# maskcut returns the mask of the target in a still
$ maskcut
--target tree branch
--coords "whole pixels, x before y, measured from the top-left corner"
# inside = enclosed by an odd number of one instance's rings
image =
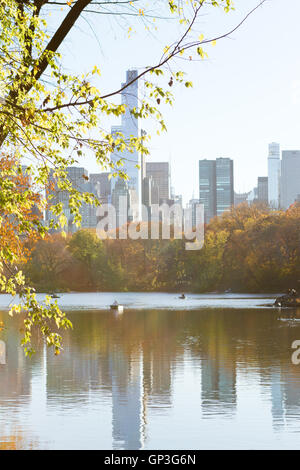
[[[78,0],[71,9],[68,13],[55,33],[52,37],[45,49],[41,59],[38,62],[38,70],[34,77],[37,81],[39,79],[46,69],[48,65],[48,61],[46,55],[47,52],[56,52],[66,37],[85,8],[90,4],[92,0]]]

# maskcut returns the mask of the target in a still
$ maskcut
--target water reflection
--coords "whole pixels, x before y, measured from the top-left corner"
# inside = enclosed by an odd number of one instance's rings
[[[75,331],[66,333],[64,338],[65,350],[62,356],[55,357],[40,345],[38,353],[31,361],[25,359],[22,351],[17,346],[19,340],[18,319],[11,323],[3,338],[7,344],[7,366],[0,366],[0,443],[17,442],[17,448],[102,448],[123,449],[164,448],[246,448],[299,447],[300,418],[300,387],[299,368],[291,363],[291,343],[300,337],[300,325],[290,327],[289,323],[280,322],[274,310],[230,310],[211,309],[195,311],[129,311],[117,318],[109,312],[72,312],[71,317]]]

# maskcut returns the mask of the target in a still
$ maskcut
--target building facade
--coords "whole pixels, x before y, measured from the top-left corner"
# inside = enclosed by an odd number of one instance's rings
[[[163,200],[167,200],[170,199],[170,170],[168,162],[146,162],[146,177],[151,178],[154,184],[157,188],[158,194],[158,203]]]
[[[51,186],[49,193],[52,197],[51,202],[51,206],[62,202],[63,206],[63,213],[67,220],[67,231],[72,233],[79,229],[74,223],[74,217],[70,210],[69,205],[70,194],[67,190],[62,190],[58,187],[56,179],[54,176],[54,171],[51,170],[49,178],[49,182]],[[67,177],[73,188],[82,193],[88,193],[94,195],[97,199],[97,194],[95,186],[89,179],[87,170],[82,167],[67,167]],[[96,210],[97,210],[95,206],[82,201],[79,211],[82,218],[81,223],[81,228],[96,228],[97,223]],[[57,220],[56,218],[48,209],[46,212],[46,221],[48,224],[51,219]]]
[[[127,149],[123,152],[116,152],[111,155],[111,159],[115,163],[123,159],[123,163],[122,170],[124,170],[128,176],[128,181],[127,181],[130,200],[128,220],[136,221],[141,220],[142,188],[142,183],[141,172],[139,168],[141,164],[141,156],[135,149],[132,153]],[[134,109],[138,110],[138,82],[137,78],[138,74],[138,70],[128,70],[126,73],[126,82],[122,83],[122,87],[133,81],[133,83],[123,90],[121,94],[121,100],[123,105],[125,105],[126,110],[122,117],[121,125],[111,127],[112,134],[119,132],[123,135],[125,140],[129,142],[131,138],[137,138],[140,136],[138,119],[130,112]],[[117,180],[117,178],[113,178],[112,183],[112,190],[113,190]]]
[[[263,203],[268,204],[268,177],[258,177],[257,192],[257,201]]]
[[[258,189],[259,188],[255,187],[249,192],[247,199],[248,205],[251,205],[256,203],[258,198]]]
[[[94,187],[99,198],[101,202],[108,202],[108,200],[111,194],[111,182],[110,173],[106,172],[102,172],[104,173],[98,173],[90,174],[89,176],[89,180]]]
[[[226,158],[217,158],[216,161],[216,215],[219,216],[225,212],[229,211],[234,204],[234,191],[233,168],[233,160]]]
[[[128,185],[126,181],[121,179],[118,179],[112,191],[111,202],[115,209],[116,213],[116,227],[121,227],[128,222],[132,221],[129,214],[130,200],[130,194],[128,189]]]
[[[204,159],[199,161],[199,201],[204,207],[204,217],[205,223],[208,223],[213,217],[218,216],[229,210],[234,204],[234,190],[233,167],[233,160],[226,158],[218,158],[215,160],[208,160]]]
[[[235,191],[234,196],[234,206],[239,206],[240,204],[247,203],[250,192],[242,193],[236,193]]]
[[[204,205],[204,217],[205,223],[209,223],[212,218],[216,216],[216,160],[205,160],[199,160],[199,203]]]
[[[200,203],[199,199],[191,199],[188,203],[186,209],[188,213],[190,219],[189,222],[191,227],[194,228],[199,224],[199,221],[197,219],[197,210],[200,205]]]
[[[300,153],[299,149],[294,151],[282,151],[281,174],[281,204],[282,208],[286,209],[297,200],[300,194]]]
[[[276,143],[269,144],[268,169],[268,198],[269,206],[274,209],[278,209],[280,206],[280,180],[281,172],[280,149],[280,144]]]

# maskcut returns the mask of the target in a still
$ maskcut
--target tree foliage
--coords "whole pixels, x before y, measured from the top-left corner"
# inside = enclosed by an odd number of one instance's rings
[[[300,245],[299,241],[300,225],[300,205],[293,206],[287,211],[270,211],[267,207],[255,205],[250,207],[243,204],[215,219],[206,227],[205,242],[202,250],[190,252],[185,250],[184,240],[129,240],[111,239],[100,241],[92,231],[80,230],[71,237],[66,239],[57,235],[36,246],[31,260],[26,267],[27,275],[32,283],[38,290],[43,291],[53,288],[62,291],[117,291],[222,292],[230,288],[235,292],[280,292],[292,287],[299,289],[300,271]],[[58,269],[53,277],[50,276],[52,266],[50,257],[46,255],[54,243],[63,270]],[[55,278],[55,285],[51,284]]]
[[[201,58],[206,56],[205,46],[228,35],[230,31],[211,38],[198,33],[200,13],[216,8],[229,12],[233,7],[233,0],[162,0],[155,2],[157,16],[145,0],[119,1],[72,0],[68,1],[28,0],[0,0],[0,145],[1,149],[0,186],[0,284],[2,292],[20,296],[24,306],[14,305],[10,313],[22,311],[26,312],[24,344],[27,352],[32,352],[30,340],[32,327],[36,325],[45,337],[46,343],[59,352],[59,336],[52,331],[51,322],[58,327],[70,328],[70,324],[56,305],[48,297],[42,305],[36,301],[35,294],[26,281],[20,266],[28,257],[28,247],[39,239],[43,240],[49,229],[66,226],[62,203],[54,204],[51,194],[50,170],[52,170],[58,190],[69,192],[68,204],[75,223],[80,226],[81,217],[79,210],[82,202],[99,204],[91,194],[79,192],[68,178],[66,168],[87,155],[92,155],[101,168],[105,166],[112,169],[112,174],[127,178],[122,168],[122,158],[115,167],[110,158],[112,152],[126,150],[147,153],[145,138],[125,138],[121,135],[113,135],[103,127],[103,118],[108,115],[119,116],[125,113],[124,105],[116,104],[114,100],[130,82],[119,89],[105,92],[96,88],[95,77],[101,73],[97,65],[82,77],[69,74],[64,67],[64,57],[58,52],[71,30],[82,15],[116,15],[133,21],[137,18],[143,21],[160,15],[161,8],[179,21],[181,33],[175,43],[164,46],[161,58],[154,64],[143,69],[136,79],[144,77],[148,93],[137,108],[129,111],[143,120],[153,116],[162,130],[167,129],[159,108],[161,101],[171,105],[174,99],[170,89],[176,80],[187,87],[191,86],[180,69],[173,70],[172,62],[177,56],[191,60],[194,55]],[[55,12],[58,7],[62,8],[61,21],[53,31],[53,24],[47,24],[46,19],[51,11]],[[47,209],[54,215],[48,226],[43,223],[41,215]],[[24,161],[28,164],[25,186],[20,180],[20,176],[24,176],[22,165]],[[114,269],[111,260],[109,269]]]

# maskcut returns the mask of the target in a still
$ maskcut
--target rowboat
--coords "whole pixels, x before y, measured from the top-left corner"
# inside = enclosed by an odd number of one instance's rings
[[[110,309],[113,310],[117,311],[119,313],[123,313],[124,309],[123,305],[119,304],[116,300],[111,306],[110,304]]]

